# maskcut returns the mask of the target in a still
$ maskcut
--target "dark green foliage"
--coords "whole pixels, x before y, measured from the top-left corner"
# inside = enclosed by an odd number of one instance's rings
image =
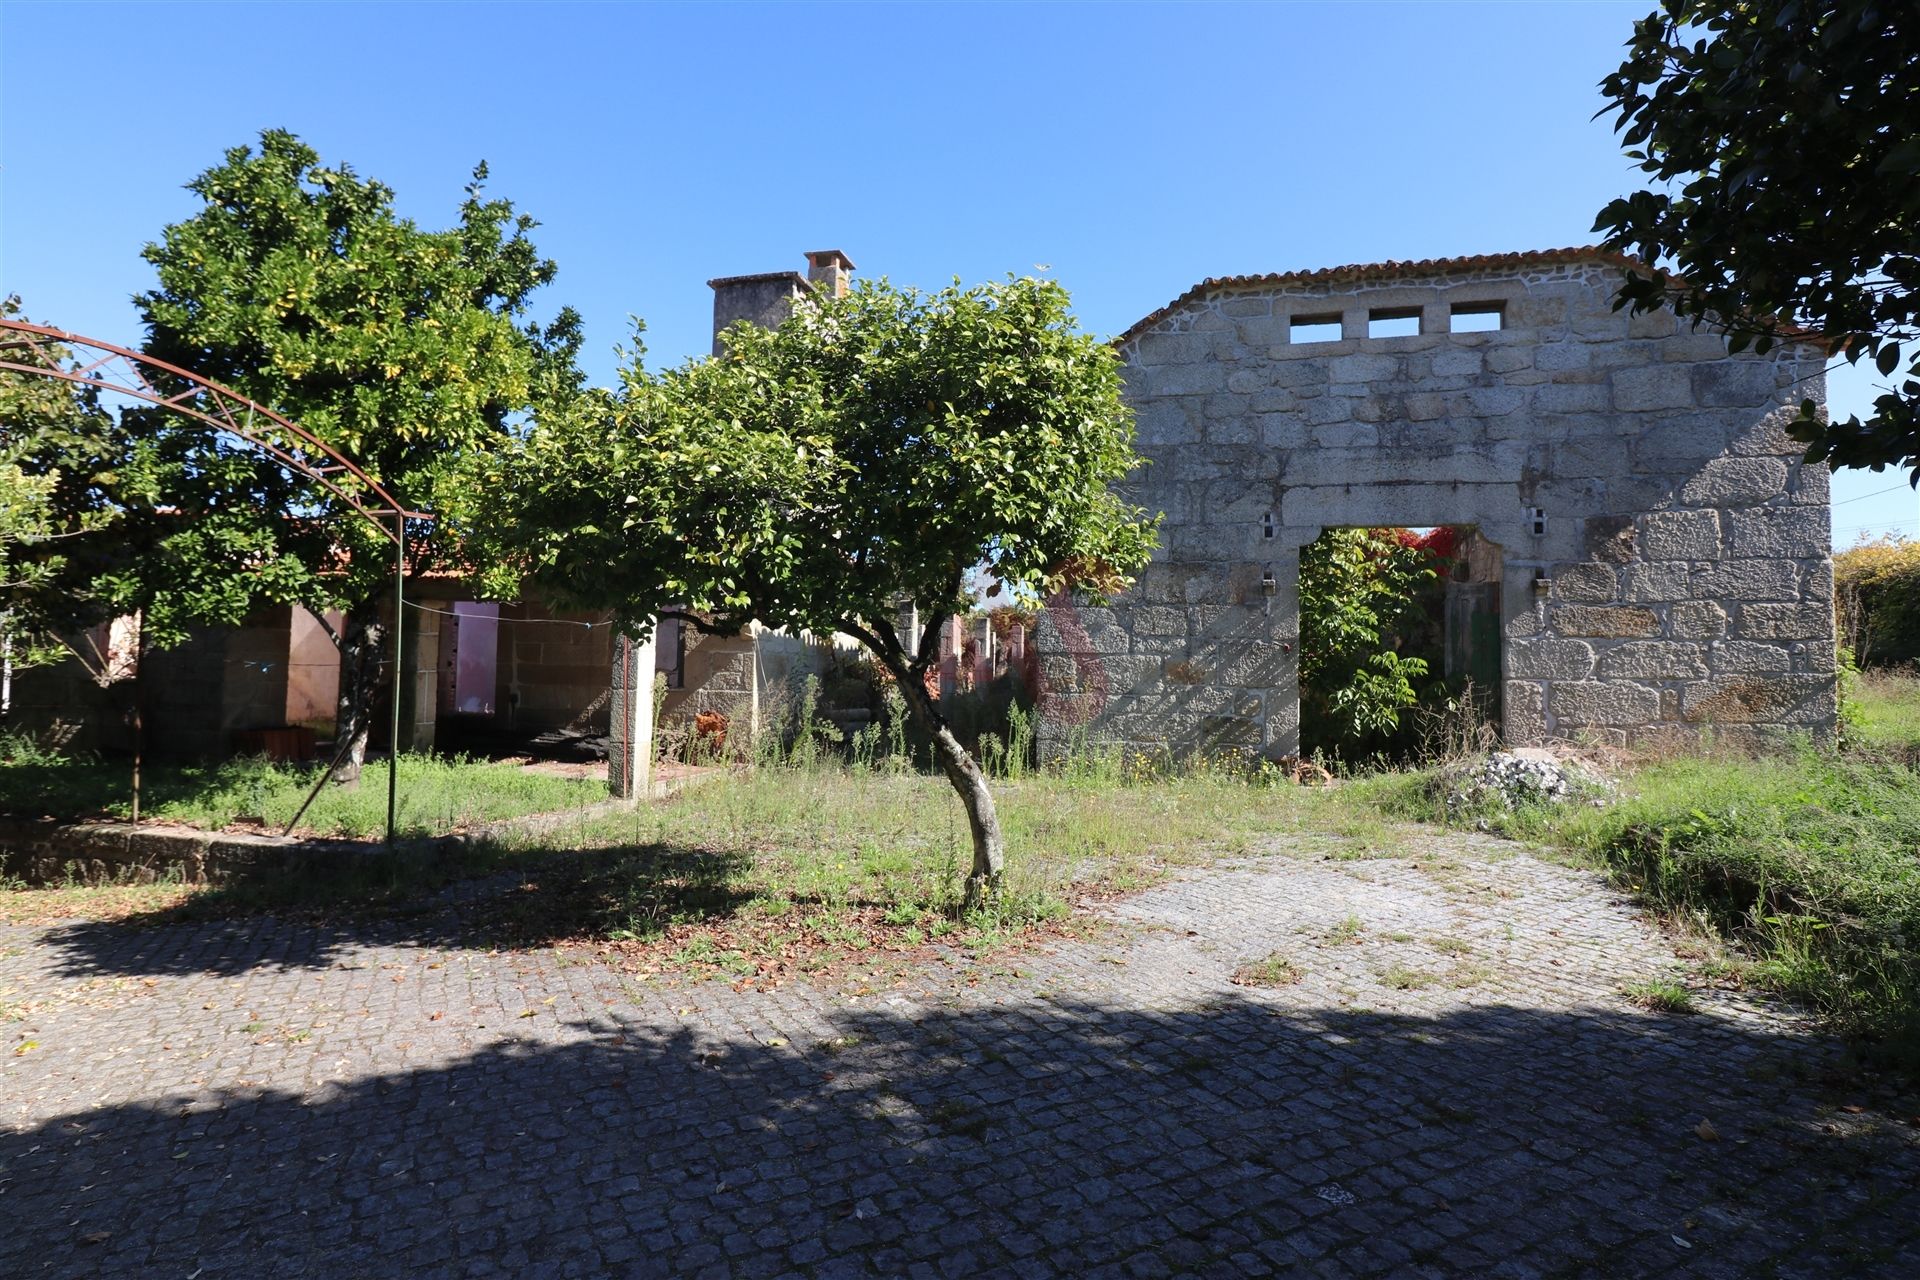
[[[1026,279],[929,295],[867,282],[843,298],[810,297],[775,331],[744,324],[727,331],[727,354],[655,374],[634,359],[617,391],[592,390],[564,411],[543,414],[525,442],[497,459],[477,458],[462,492],[463,534],[485,549],[503,591],[531,573],[575,603],[609,608],[642,633],[662,607],[681,603],[727,631],[754,622],[819,632],[887,627],[901,598],[919,601],[928,637],[942,619],[966,608],[969,573],[982,564],[1008,589],[1036,596],[1065,568],[1096,584],[1138,567],[1153,542],[1152,525],[1108,488],[1137,464],[1115,356],[1075,324],[1065,291],[1051,282]],[[927,665],[896,647],[881,659]]]
[[[1155,524],[1113,489],[1139,463],[1114,351],[1079,329],[1060,285],[1032,278],[926,294],[866,281],[844,297],[809,294],[775,330],[740,323],[725,333],[726,353],[654,375],[635,359],[617,391],[597,390],[540,419],[524,443],[468,469],[459,510],[461,532],[494,563],[493,587],[504,592],[530,576],[572,603],[608,609],[642,635],[662,611],[679,605],[700,626],[732,632],[751,624],[856,636],[890,675],[967,809],[976,849],[968,900],[975,902],[1000,880],[1001,841],[985,779],[924,684],[944,622],[970,608],[969,578],[982,568],[1014,595],[1029,600],[1071,584],[1094,594],[1121,587],[1150,554]],[[902,600],[917,602],[924,633],[914,652],[892,625]]]
[[[155,486],[146,457],[100,406],[95,389],[40,376],[0,371],[0,635],[16,668],[56,660],[69,651],[60,638],[105,619],[114,603],[98,588],[97,576],[129,561],[125,508],[143,504]],[[0,317],[20,318],[19,299],[0,300]],[[55,359],[67,360],[69,352],[53,346]]]
[[[459,458],[499,447],[519,417],[538,404],[576,392],[579,319],[568,309],[545,327],[528,319],[529,299],[556,271],[531,245],[532,219],[483,194],[484,165],[477,168],[453,228],[427,231],[394,211],[392,190],[341,165],[329,167],[289,132],[267,131],[255,149],[240,146],[188,185],[203,206],[144,250],[159,285],[134,299],[149,332],[147,352],[272,407],[351,459],[408,507],[428,509],[446,472]],[[392,582],[392,544],[337,496],[252,448],[156,410],[141,413],[146,432],[172,466],[171,514],[141,560],[117,587],[120,595],[145,608],[149,640],[176,640],[193,624],[234,622],[262,603],[345,610],[342,731],[362,742],[380,625],[371,608]],[[440,524],[410,529],[410,559],[417,572],[452,551]]]
[[[1427,658],[1397,650],[1396,644],[1422,620],[1425,593],[1438,582],[1435,555],[1393,529],[1331,529],[1302,550],[1299,576],[1301,739],[1304,750],[1351,758],[1378,751],[1400,731],[1403,715],[1418,703],[1431,666]]]
[[[1908,0],[1663,0],[1660,9],[1636,25],[1624,63],[1601,85],[1629,153],[1662,189],[1641,191],[1608,204],[1596,220],[1609,248],[1636,255],[1653,269],[1630,270],[1620,301],[1640,312],[1671,304],[1685,318],[1726,326],[1732,350],[1767,349],[1798,329],[1811,330],[1852,361],[1866,359],[1897,384],[1879,396],[1869,417],[1823,423],[1808,400],[1792,432],[1808,444],[1808,457],[1838,466],[1906,466],[1920,480],[1920,193],[1920,11]]]

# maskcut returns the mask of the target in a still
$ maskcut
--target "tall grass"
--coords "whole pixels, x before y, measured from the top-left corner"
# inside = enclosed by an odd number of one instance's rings
[[[1845,730],[1852,751],[1865,756],[1880,757],[1911,765],[1920,765],[1920,672],[1909,667],[1898,669],[1879,669],[1849,673],[1846,683]]]
[[[491,821],[534,813],[574,810],[606,799],[605,783],[532,772],[515,765],[429,755],[404,755],[399,766],[397,820],[403,834],[439,834]],[[257,824],[276,832],[292,819],[318,775],[314,770],[254,757],[214,763],[149,765],[143,784],[143,818],[218,830],[237,824]],[[126,818],[130,813],[129,772],[125,762],[14,753],[0,757],[0,811],[15,816],[68,818]],[[388,763],[374,760],[365,766],[358,787],[324,786],[301,820],[299,832],[326,836],[369,837],[385,832]]]

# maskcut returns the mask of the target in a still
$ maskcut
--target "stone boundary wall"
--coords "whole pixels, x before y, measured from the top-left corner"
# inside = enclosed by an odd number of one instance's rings
[[[1557,257],[1519,267],[1381,268],[1375,277],[1230,281],[1202,290],[1118,344],[1146,467],[1128,495],[1164,517],[1161,547],[1133,590],[1103,610],[1056,598],[1040,619],[1042,753],[1054,757],[1077,735],[1139,751],[1237,750],[1281,757],[1298,751],[1298,553],[1330,526],[1473,524],[1502,549],[1503,734],[1513,744],[1566,740],[1643,747],[1695,743],[1709,726],[1719,741],[1762,746],[1796,733],[1830,736],[1837,712],[1827,476],[1783,432],[1801,398],[1823,399],[1824,354],[1806,343],[1730,357],[1719,334],[1689,331],[1668,312],[1633,318],[1610,307],[1619,266]],[[1498,309],[1502,327],[1490,332],[1450,332],[1453,311]],[[1338,339],[1295,344],[1293,319],[1333,319]],[[1370,316],[1418,317],[1415,335],[1369,338]]]

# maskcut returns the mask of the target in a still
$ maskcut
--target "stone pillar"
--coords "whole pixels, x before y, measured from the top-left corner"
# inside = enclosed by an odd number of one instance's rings
[[[995,653],[993,628],[990,617],[983,616],[975,620],[976,661],[975,666],[975,686],[980,689],[991,683],[995,673]]]
[[[964,621],[958,617],[951,617],[944,624],[938,639],[939,649],[938,674],[940,700],[943,706],[949,702],[958,690],[958,674],[960,657],[964,642]]]
[[[651,635],[644,643],[626,635],[616,635],[613,644],[610,697],[609,791],[616,798],[632,801],[650,797],[653,750],[653,689],[655,673],[655,640]]]
[[[910,661],[918,652],[921,636],[916,604],[909,599],[897,605],[894,623],[896,634]]]

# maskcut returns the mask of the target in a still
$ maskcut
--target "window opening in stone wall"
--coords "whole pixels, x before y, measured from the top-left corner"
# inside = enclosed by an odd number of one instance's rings
[[[1420,311],[1416,308],[1395,308],[1391,309],[1377,309],[1369,312],[1368,325],[1368,338],[1384,338],[1414,336],[1419,333]]]
[[[1546,515],[1543,508],[1531,507],[1526,510],[1533,535],[1538,536],[1544,536],[1546,532]]]
[[[1453,333],[1498,331],[1504,328],[1504,304],[1496,302],[1490,303],[1465,303],[1455,304],[1450,308],[1449,331]]]
[[[1297,316],[1291,318],[1289,329],[1289,342],[1296,344],[1337,341],[1342,337],[1342,319],[1338,314],[1333,315]]]
[[[1276,533],[1276,526],[1274,514],[1270,512],[1262,514],[1262,540],[1273,540]]]
[[[1401,527],[1333,528],[1302,550],[1299,586],[1300,746],[1302,753],[1341,760],[1405,762],[1489,747],[1499,739],[1502,642],[1501,611],[1502,549],[1469,525],[1445,525],[1422,531]]]

